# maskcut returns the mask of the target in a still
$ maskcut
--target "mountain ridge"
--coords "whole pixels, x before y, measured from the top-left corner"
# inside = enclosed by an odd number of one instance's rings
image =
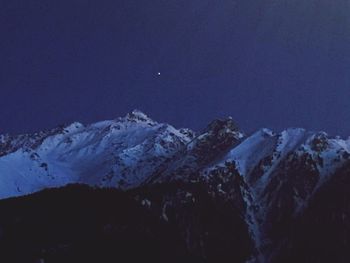
[[[140,111],[135,110],[122,118],[85,125],[76,122],[67,126],[54,129],[46,133],[40,132],[33,135],[21,135],[16,138],[0,135],[0,174],[1,178],[0,197],[5,198],[29,194],[43,189],[62,187],[69,184],[85,184],[100,188],[115,188],[126,191],[170,184],[204,185],[208,195],[234,208],[245,223],[255,248],[248,262],[270,262],[276,256],[278,243],[285,238],[284,234],[273,234],[279,231],[286,233],[285,227],[278,230],[281,222],[286,222],[306,213],[316,196],[341,176],[337,175],[350,167],[350,141],[328,135],[324,132],[310,132],[300,128],[290,128],[278,133],[265,128],[261,129],[250,135],[245,135],[230,118],[212,121],[204,131],[197,134],[189,129],[177,129],[170,125],[156,122]],[[193,193],[179,189],[178,196],[167,197],[162,195],[163,202],[159,203],[161,215],[167,222],[166,210],[174,202],[185,202]],[[147,204],[152,201],[143,201]]]

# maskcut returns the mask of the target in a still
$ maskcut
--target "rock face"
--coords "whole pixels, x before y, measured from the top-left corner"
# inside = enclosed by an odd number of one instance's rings
[[[0,135],[0,198],[26,195],[44,189],[63,187],[69,184],[85,184],[102,189],[97,191],[117,191],[107,202],[111,205],[127,198],[130,209],[137,209],[138,216],[150,218],[145,221],[138,219],[129,225],[116,220],[112,223],[104,222],[105,218],[115,218],[107,210],[102,213],[97,225],[92,222],[87,227],[100,233],[101,229],[113,228],[118,235],[145,238],[157,247],[162,239],[174,244],[166,249],[176,259],[203,262],[346,262],[350,260],[349,205],[350,141],[339,138],[333,138],[322,132],[315,133],[295,128],[276,133],[267,129],[262,129],[251,135],[244,135],[230,119],[213,121],[203,132],[196,134],[188,129],[176,129],[170,125],[157,123],[139,111],[134,111],[123,118],[86,125],[75,123],[37,134],[16,136]],[[43,207],[46,197],[52,191],[55,199],[67,200],[67,190],[53,190],[27,197],[0,201],[0,214],[5,215],[0,222],[0,238],[5,245],[12,238],[22,239],[22,233],[14,231],[18,214],[8,207],[19,206],[18,211],[22,211],[27,203],[40,215],[47,218]],[[35,253],[56,263],[42,239],[28,252],[28,256],[35,257]],[[34,214],[23,214],[24,228],[32,226],[42,232]],[[68,256],[59,246],[63,244],[53,235],[51,248],[64,258]],[[74,237],[66,233],[67,247],[81,256],[77,251]],[[25,245],[14,242],[8,249],[21,250]],[[83,190],[84,195],[97,195],[93,190]],[[62,213],[66,213],[64,205],[57,201]],[[75,195],[79,196],[81,189],[73,187]],[[74,222],[64,221],[74,229]],[[96,238],[108,242],[99,234]],[[139,232],[131,231],[136,225]],[[167,237],[159,233],[163,231],[167,233]],[[152,254],[156,258],[165,256]]]

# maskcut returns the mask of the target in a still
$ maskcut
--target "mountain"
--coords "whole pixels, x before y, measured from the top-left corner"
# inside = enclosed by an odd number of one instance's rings
[[[64,186],[69,183],[84,183],[99,186],[116,186],[124,189],[136,187],[152,174],[153,170],[167,158],[189,143],[194,136],[193,132],[187,129],[177,130],[172,126],[155,122],[139,111],[134,111],[125,117],[110,121],[104,121],[85,126],[80,123],[74,123],[48,131],[27,135],[14,136],[4,135],[0,137],[0,172],[1,176],[0,198],[23,195],[50,187]]]
[[[165,261],[167,253],[176,262],[348,262],[350,258],[350,208],[349,204],[350,140],[330,136],[323,132],[311,132],[298,128],[292,128],[276,133],[268,129],[262,129],[250,135],[243,134],[231,118],[215,120],[202,132],[196,133],[188,129],[177,129],[170,125],[155,122],[143,113],[135,110],[123,118],[86,125],[75,123],[39,133],[14,136],[0,135],[0,197],[7,200],[0,201],[0,213],[4,215],[0,222],[0,243],[6,245],[5,251],[23,251],[27,258],[45,258],[46,262],[70,262],[67,257],[82,259],[87,247],[96,247],[96,257],[105,250],[98,243],[111,245],[111,239],[118,244],[128,241],[118,251],[133,251],[143,251],[150,259]],[[159,249],[142,249],[142,243],[132,246],[136,240],[148,240],[150,247]],[[63,232],[54,232],[49,240],[45,233],[53,231],[50,226],[59,227]],[[80,234],[88,229],[92,231],[87,238],[92,243],[86,243]],[[85,184],[93,188],[71,187],[70,184]],[[106,228],[111,230],[109,238],[105,236]],[[112,246],[107,254],[119,248]],[[12,262],[26,262],[22,258]],[[122,213],[124,221],[117,219]],[[33,240],[35,230],[38,234],[37,238]],[[87,218],[77,212],[77,207]],[[33,244],[29,250],[26,242]],[[46,221],[49,227],[42,229]],[[74,232],[63,231],[66,227]],[[162,241],[170,246],[163,247]],[[87,219],[82,227],[78,226]],[[60,261],[56,257],[66,258]]]

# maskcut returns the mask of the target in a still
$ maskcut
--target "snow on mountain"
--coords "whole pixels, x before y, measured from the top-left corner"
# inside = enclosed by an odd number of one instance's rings
[[[229,163],[233,163],[238,173],[249,186],[256,198],[261,198],[274,177],[278,176],[280,170],[301,159],[302,165],[319,171],[319,185],[344,163],[350,151],[350,141],[339,138],[330,138],[324,133],[313,133],[295,128],[285,130],[278,134],[268,129],[262,129],[249,136],[245,136],[230,119],[213,121],[204,131],[197,136],[189,129],[176,129],[170,125],[155,122],[142,112],[135,110],[122,118],[85,125],[77,122],[48,131],[33,134],[14,136],[0,135],[0,163],[1,185],[0,194],[1,198],[26,194],[48,187],[60,186],[69,183],[85,183],[96,186],[117,187],[124,189],[135,187],[143,183],[175,179],[198,173],[204,176],[212,171]]]
[[[164,163],[160,168],[156,170],[150,181],[151,182],[158,182],[178,180],[199,180],[198,173],[208,166],[212,165],[214,163],[228,151],[240,142],[244,136],[242,132],[238,130],[237,126],[233,122],[232,118],[221,120],[216,120],[210,123],[206,129],[187,144],[183,150],[174,155]]]
[[[77,122],[39,133],[15,136],[0,135],[0,198],[4,198],[28,194],[46,188],[63,186],[72,183],[81,183],[99,187],[116,187],[124,190],[143,186],[173,182],[192,183],[203,183],[210,195],[218,196],[235,206],[245,220],[255,246],[256,252],[249,262],[266,262],[272,254],[277,242],[270,233],[281,231],[276,228],[280,221],[295,217],[306,209],[312,199],[342,168],[350,165],[350,140],[329,136],[323,132],[311,132],[298,128],[292,128],[276,133],[268,129],[262,129],[251,135],[246,135],[240,131],[231,118],[212,121],[205,130],[197,135],[189,129],[176,129],[170,125],[155,122],[141,112],[136,110],[121,118],[85,125]]]
[[[277,134],[267,129],[262,129],[251,135],[246,137],[237,145],[230,150],[218,161],[201,171],[202,176],[212,176],[221,173],[221,178],[225,178],[218,183],[220,190],[225,189],[224,184],[231,184],[229,179],[232,174],[232,166],[235,174],[243,179],[240,189],[241,195],[245,201],[246,207],[244,214],[252,236],[255,242],[257,251],[255,257],[249,262],[268,262],[267,256],[273,252],[268,249],[273,249],[276,245],[269,239],[274,224],[278,225],[280,218],[287,215],[292,218],[306,208],[309,202],[321,186],[334,175],[340,169],[350,163],[349,140],[344,140],[338,137],[333,139],[324,133],[314,133],[298,128],[291,128]]]
[[[0,151],[4,154],[0,158],[0,173],[1,177],[0,192],[0,198],[22,195],[37,191],[44,188],[62,186],[69,183],[85,183],[97,186],[112,186],[126,188],[137,186],[167,157],[180,149],[194,137],[192,130],[178,130],[169,125],[155,122],[139,111],[134,111],[125,117],[114,120],[100,122],[86,126],[80,123],[75,123],[44,133],[29,135],[21,135],[17,137],[1,136]]]

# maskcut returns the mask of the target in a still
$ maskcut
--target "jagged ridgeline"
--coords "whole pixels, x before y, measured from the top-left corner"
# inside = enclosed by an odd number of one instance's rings
[[[322,132],[309,132],[303,129],[292,128],[276,133],[265,128],[250,135],[244,134],[231,119],[215,120],[202,132],[196,133],[188,129],[176,129],[172,125],[155,122],[140,111],[133,111],[123,118],[86,125],[79,123],[64,125],[53,130],[18,136],[0,135],[0,199],[0,252],[1,262],[132,262],[266,262],[350,262],[350,210],[349,203],[350,141],[337,137],[333,138]]]

